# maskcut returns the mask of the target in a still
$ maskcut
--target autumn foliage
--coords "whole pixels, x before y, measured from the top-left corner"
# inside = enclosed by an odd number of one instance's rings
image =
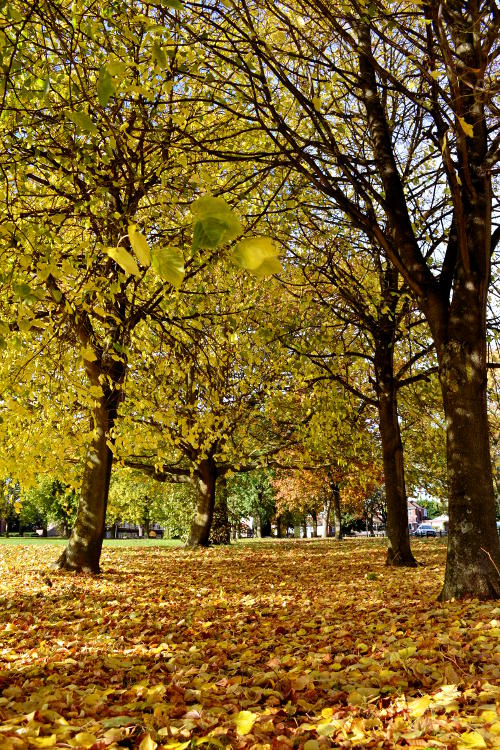
[[[319,541],[253,543],[196,551],[156,547],[103,550],[103,574],[99,577],[49,570],[57,551],[51,546],[1,546],[0,556],[2,566],[0,623],[3,644],[0,677],[0,747],[5,750],[42,747],[107,748],[244,748],[317,750],[321,748],[479,748],[500,746],[500,608],[476,600],[436,604],[446,552],[440,540],[415,542],[421,567],[403,572],[384,568],[384,551],[378,541],[349,540],[342,543]]]

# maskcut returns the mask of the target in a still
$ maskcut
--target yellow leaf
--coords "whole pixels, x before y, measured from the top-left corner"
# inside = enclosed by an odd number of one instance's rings
[[[104,395],[101,387],[93,385],[88,388],[90,394],[96,398],[100,398]]]
[[[97,357],[94,352],[90,346],[86,346],[88,347],[82,347],[80,352],[83,359],[87,361],[92,362],[97,360]]]
[[[478,732],[475,731],[471,732],[466,732],[461,735],[457,748],[460,750],[463,748],[483,748],[487,746],[484,737]]]
[[[304,743],[303,750],[320,750],[320,746],[317,740],[309,740]]]
[[[258,717],[258,715],[249,711],[243,710],[238,713],[235,719],[236,728],[239,735],[245,735],[249,733]]]
[[[140,276],[140,272],[134,257],[124,248],[119,246],[117,247],[107,247],[106,252],[124,271],[130,275]]]
[[[156,742],[153,740],[149,734],[147,734],[142,740],[139,746],[139,750],[155,750],[158,746]]]
[[[141,232],[137,230],[136,225],[130,224],[128,228],[128,234],[131,246],[137,258],[141,264],[146,267],[149,267],[151,262],[151,255],[148,243],[145,237]]]
[[[273,244],[272,240],[268,237],[253,237],[239,242],[236,247],[233,256],[235,262],[242,267],[259,277],[271,275],[282,271],[281,263],[278,258],[278,254]]]
[[[330,719],[333,715],[333,708],[329,707],[322,709],[321,714],[322,717],[326,719]]]
[[[461,128],[467,137],[473,137],[473,126],[469,123],[466,122],[464,118],[460,117],[457,118],[460,124]]]
[[[432,699],[427,695],[420,698],[413,700],[409,705],[409,711],[411,716],[417,718],[422,716],[428,708]]]
[[[36,747],[41,748],[52,747],[56,745],[57,739],[56,734],[52,734],[48,736],[38,737],[30,737],[29,740],[30,744]]]
[[[70,744],[74,747],[83,748],[89,748],[93,746],[97,741],[96,736],[90,733],[86,732],[81,732],[76,735],[70,740]]]

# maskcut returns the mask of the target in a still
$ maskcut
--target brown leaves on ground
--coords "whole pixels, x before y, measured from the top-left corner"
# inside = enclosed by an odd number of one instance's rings
[[[322,748],[500,748],[500,606],[476,602],[438,604],[436,600],[443,574],[444,547],[439,541],[414,544],[423,566],[415,570],[384,569],[384,550],[377,541],[247,543],[200,552],[162,548],[105,549],[102,575],[97,577],[45,571],[58,552],[54,547],[0,547],[2,572],[1,595],[0,749],[57,747],[97,748],[249,748],[318,750]]]

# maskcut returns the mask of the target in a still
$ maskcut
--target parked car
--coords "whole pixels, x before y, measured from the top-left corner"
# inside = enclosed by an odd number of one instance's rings
[[[437,536],[437,532],[431,524],[421,523],[414,532],[415,536],[435,537]]]

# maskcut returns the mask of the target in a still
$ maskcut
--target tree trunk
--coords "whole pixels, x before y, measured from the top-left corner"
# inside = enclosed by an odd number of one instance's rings
[[[302,522],[303,538],[306,539],[307,539],[307,520],[305,516]]]
[[[276,528],[277,538],[283,538],[284,535],[283,530],[283,519],[282,515],[278,515],[276,518]]]
[[[300,524],[294,524],[294,538],[300,538]]]
[[[332,500],[334,516],[335,532],[335,539],[338,541],[342,540],[342,525],[340,499],[340,489],[337,483],[334,483],[332,487]]]
[[[382,387],[378,399],[379,423],[382,447],[387,509],[387,525],[388,547],[385,565],[415,567],[417,563],[411,551],[408,521],[408,505],[405,487],[402,441],[397,411],[396,391],[394,385],[386,381],[386,388]]]
[[[312,522],[312,537],[317,539],[318,535],[318,528],[317,515],[316,511],[311,512]]]
[[[198,498],[196,512],[191,527],[189,537],[187,543],[188,547],[208,546],[214,511],[217,470],[214,458],[210,456],[200,462],[195,473],[195,481],[198,494]]]
[[[272,534],[271,522],[270,519],[266,518],[262,519],[261,517],[260,526],[260,536],[263,538],[267,538],[271,536]]]
[[[214,513],[212,526],[210,534],[210,544],[228,545],[231,541],[231,529],[228,518],[227,493],[227,484],[225,476],[220,476],[216,484],[216,492]]]
[[[408,521],[408,506],[405,483],[403,448],[397,408],[397,386],[394,375],[394,347],[397,323],[395,307],[397,299],[398,279],[398,272],[389,265],[381,276],[381,286],[384,300],[389,310],[386,314],[380,313],[377,327],[373,332],[375,350],[374,363],[380,434],[381,438],[387,511],[387,526],[388,546],[386,558],[386,566],[416,567],[417,563],[411,551]],[[371,532],[373,536],[373,516],[371,522]]]
[[[448,536],[448,550],[444,585],[440,597],[441,601],[456,598],[475,598],[484,599],[500,597],[500,548],[497,530],[490,455],[486,393],[486,359],[478,338],[468,344],[461,339],[437,347],[440,364],[440,378],[447,430],[448,506],[449,519]]]
[[[328,538],[329,534],[330,518],[331,509],[332,505],[332,501],[330,498],[325,505],[324,514],[324,522],[322,536],[324,538]]]
[[[101,568],[99,564],[105,528],[106,513],[113,454],[107,442],[116,417],[119,395],[117,391],[108,392],[100,400],[93,414],[94,427],[92,440],[87,456],[75,523],[67,546],[57,561],[58,567],[69,570],[99,573]]]

